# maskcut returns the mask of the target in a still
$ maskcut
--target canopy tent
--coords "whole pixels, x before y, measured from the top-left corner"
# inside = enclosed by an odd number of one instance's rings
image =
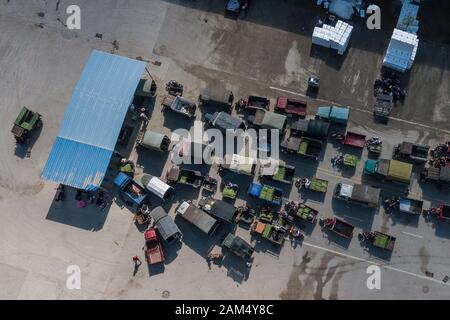
[[[74,90],[71,100],[65,113],[57,136],[42,173],[41,178],[85,190],[100,186],[103,180],[123,124],[126,114],[131,103],[137,86],[146,66],[144,62],[133,60],[128,58],[94,50],[89,59]]]

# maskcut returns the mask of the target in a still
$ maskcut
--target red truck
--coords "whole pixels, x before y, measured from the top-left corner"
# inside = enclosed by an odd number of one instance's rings
[[[161,242],[157,235],[156,230],[157,229],[151,228],[144,233],[145,242],[146,246],[145,252],[147,260],[147,261],[150,265],[160,263],[165,261],[165,257],[163,251]]]
[[[307,102],[301,100],[286,98],[288,97],[278,97],[276,102],[275,111],[304,118],[306,115],[307,106]]]
[[[344,145],[346,145],[358,148],[364,148],[366,144],[366,137],[365,135],[350,131],[347,131],[346,134],[340,133],[336,133],[332,134],[332,137],[343,144]]]

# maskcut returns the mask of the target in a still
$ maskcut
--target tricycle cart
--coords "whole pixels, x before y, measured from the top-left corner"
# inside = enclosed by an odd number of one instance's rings
[[[202,183],[203,189],[209,192],[215,192],[217,189],[217,183],[218,183],[216,179],[209,176],[208,176],[206,177],[205,177]]]
[[[25,105],[21,110],[14,123],[13,127],[11,131],[15,138],[18,143],[28,143],[28,137],[30,132],[37,128],[42,126],[41,115],[28,109]]]
[[[281,226],[277,225],[270,224],[259,221],[254,221],[256,222],[252,225],[251,230],[256,233],[261,235],[261,237],[266,239],[274,243],[274,244],[281,245],[284,243],[285,238],[287,234],[287,230]]]
[[[343,165],[351,168],[355,168],[356,167],[359,160],[360,159],[356,156],[351,154],[344,154],[343,163]]]
[[[271,180],[288,184],[292,183],[295,173],[295,167],[288,165],[281,161],[276,166],[272,161],[268,161],[263,164],[261,164],[260,169],[260,177],[271,179]]]
[[[307,102],[305,101],[295,99],[291,99],[286,97],[278,97],[275,108],[275,111],[283,113],[294,116],[296,116],[304,118],[306,115],[307,106]]]
[[[291,215],[300,219],[311,223],[315,223],[316,222],[319,211],[303,203],[297,203],[293,201],[286,203],[285,208],[286,212],[290,215]]]
[[[378,156],[380,153],[381,155],[382,147],[382,142],[380,138],[378,137],[371,137],[370,139],[366,140],[366,147],[369,153],[371,153]]]
[[[236,199],[238,194],[239,188],[237,184],[227,181],[222,181],[223,188],[222,193],[223,198],[228,198],[233,200]]]
[[[325,193],[327,192],[328,182],[327,180],[321,179],[314,177],[303,177],[296,182],[296,187],[303,188],[318,192]]]
[[[280,146],[282,151],[288,153],[295,153],[303,157],[313,159],[318,162],[319,156],[322,149],[322,141],[320,140],[304,137],[295,137],[291,136],[290,138],[281,142]]]
[[[274,219],[273,212],[272,208],[269,206],[262,206],[259,210],[259,220],[268,223],[272,223],[273,219]]]
[[[225,238],[222,243],[222,247],[228,249],[234,254],[240,257],[245,260],[246,260],[250,259],[254,251],[254,249],[251,245],[241,238],[231,233],[229,233]]]
[[[252,112],[256,112],[257,109],[269,110],[270,102],[268,98],[260,96],[249,96],[247,100],[243,105],[239,105],[239,107],[243,107],[245,111]]]
[[[387,234],[380,232],[376,231],[372,232],[368,231],[363,231],[360,235],[363,241],[369,241],[373,246],[390,251],[393,251],[396,239],[396,238]]]
[[[324,228],[326,228],[340,236],[350,239],[353,235],[354,226],[351,224],[347,222],[336,217],[332,218],[320,219],[320,221]]]
[[[184,89],[182,84],[174,80],[170,80],[166,85],[166,90],[168,93],[169,94],[175,96],[179,95],[181,96],[183,95],[183,91]]]
[[[261,200],[266,201],[272,204],[277,205],[281,204],[282,199],[283,189],[276,187],[264,184],[252,183],[249,188],[248,191],[248,195],[253,197],[258,198]]]
[[[177,113],[191,118],[195,117],[196,109],[197,108],[196,104],[192,101],[186,98],[181,96],[168,95],[163,99],[162,104],[163,108],[165,109],[167,108]]]
[[[251,225],[255,219],[255,211],[252,209],[247,205],[243,206],[238,207],[236,218],[236,220],[240,222],[241,223],[248,225]]]
[[[191,170],[179,167],[175,165],[167,172],[166,177],[168,183],[175,183],[187,185],[191,186],[195,188],[199,188],[202,184],[203,178],[200,171]]]
[[[226,110],[229,113],[232,109],[234,100],[234,96],[233,92],[226,89],[222,83],[218,83],[204,88],[201,92],[199,99],[199,104],[202,106],[208,106],[219,107]]]

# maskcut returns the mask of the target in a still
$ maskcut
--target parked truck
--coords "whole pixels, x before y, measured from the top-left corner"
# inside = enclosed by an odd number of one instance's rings
[[[442,187],[449,187],[450,185],[450,167],[427,167],[422,170],[421,175],[420,177],[421,181],[432,182],[436,184],[437,186]]]
[[[247,117],[247,120],[250,124],[257,128],[272,130],[275,129],[280,130],[280,132],[284,132],[286,127],[287,117],[281,114],[260,109],[255,111],[255,115]]]
[[[217,229],[219,225],[219,221],[199,208],[193,204],[186,201],[183,201],[180,205],[176,210],[176,214],[182,217],[193,225],[207,236],[212,236]]]
[[[144,233],[145,243],[145,253],[147,261],[150,265],[164,262],[165,258],[161,242],[157,235],[156,231],[154,228],[150,228]]]
[[[322,119],[333,123],[342,124],[344,125],[347,124],[349,117],[349,109],[345,107],[329,106],[321,106],[323,107],[319,107],[316,114],[316,118]]]
[[[334,195],[335,199],[346,201],[350,203],[356,204],[368,207],[377,208],[379,204],[380,192],[382,191],[378,188],[375,188],[367,185],[359,184],[353,184],[338,183],[335,188]]]
[[[398,159],[409,161],[416,163],[425,163],[427,160],[430,147],[428,146],[416,144],[408,142],[403,142],[396,146],[393,154],[393,158]]]
[[[376,177],[380,179],[407,184],[409,184],[411,180],[412,170],[413,166],[411,164],[395,160],[384,159],[376,160],[368,159],[370,160],[366,160],[364,168],[364,174]]]
[[[129,200],[138,206],[142,205],[146,199],[148,195],[148,191],[143,187],[126,174],[121,171],[114,180],[114,185],[118,187],[120,191],[121,195],[125,200]]]
[[[287,114],[288,115],[296,116],[304,118],[306,115],[307,106],[307,102],[302,100],[293,99],[285,97],[278,97],[277,100],[275,107],[275,111]]]
[[[230,130],[234,131],[239,129],[244,130],[246,129],[245,122],[240,119],[232,116],[228,113],[222,111],[220,112],[216,112],[212,114],[205,114],[205,119],[207,122],[207,124],[220,130],[223,132]]]

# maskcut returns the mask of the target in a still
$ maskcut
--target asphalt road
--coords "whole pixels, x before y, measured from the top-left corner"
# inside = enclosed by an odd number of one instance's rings
[[[281,252],[239,227],[236,232],[255,244],[257,252],[253,266],[249,272],[237,258],[227,256],[221,267],[213,265],[210,270],[204,258],[225,232],[223,227],[213,239],[205,239],[183,221],[176,220],[184,234],[183,246],[166,248],[166,264],[149,270],[143,265],[134,277],[131,256],[142,254],[143,234],[134,226],[132,212],[115,204],[101,213],[94,208],[76,209],[71,194],[63,204],[53,202],[56,186],[39,178],[73,89],[92,48],[149,61],[149,71],[161,87],[167,80],[176,79],[186,85],[185,96],[197,98],[201,86],[222,79],[238,97],[252,94],[267,95],[273,104],[278,95],[305,97],[307,76],[319,73],[322,84],[317,99],[307,98],[309,113],[313,114],[316,107],[331,102],[351,107],[350,128],[368,135],[378,135],[384,140],[383,157],[389,158],[396,143],[405,140],[434,145],[450,138],[448,120],[450,116],[448,44],[430,33],[419,47],[417,60],[410,74],[405,77],[409,94],[404,104],[397,107],[388,125],[374,124],[371,117],[372,85],[378,74],[391,31],[388,27],[373,35],[358,25],[347,54],[339,58],[322,48],[312,47],[310,40],[314,19],[322,13],[308,2],[301,6],[289,0],[267,12],[269,1],[259,1],[246,17],[236,20],[224,16],[221,1],[109,1],[108,5],[101,1],[23,1],[0,2],[0,78],[0,131],[0,271],[3,288],[0,298],[79,299],[118,298],[195,298],[370,299],[448,299],[450,287],[441,280],[448,274],[450,228],[448,224],[426,222],[423,217],[387,216],[382,209],[374,212],[332,201],[330,191],[324,198],[285,187],[285,198],[305,200],[325,216],[335,214],[355,224],[358,231],[365,229],[381,230],[398,237],[393,255],[362,247],[356,236],[349,243],[322,232],[319,226],[306,226],[307,235],[303,243],[293,244],[286,242]],[[340,181],[360,182],[365,150],[356,172],[341,172],[332,168],[330,160],[339,147],[329,143],[318,166],[292,157],[283,159],[297,167],[297,176],[314,175],[329,180],[329,191]],[[44,125],[32,145],[30,158],[24,157],[24,150],[17,149],[9,131],[13,120],[22,105],[26,105],[44,115]],[[192,124],[174,114],[161,112],[158,96],[149,125],[153,130],[168,133],[180,126],[192,130]],[[142,172],[163,176],[169,165],[168,156],[149,152],[134,152],[130,155],[141,167]],[[411,195],[424,198],[426,207],[432,201],[448,201],[449,194],[413,182]],[[82,11],[82,29],[72,32],[64,27],[65,8],[70,4],[79,4]],[[80,266],[82,273],[82,290],[66,289],[66,267],[73,264]],[[366,285],[367,267],[372,264],[381,265],[381,290],[369,290]],[[196,190],[178,188],[174,203],[164,205],[172,214],[180,200],[200,197]],[[245,190],[252,178],[229,176],[240,184],[239,205],[246,199]],[[201,169],[215,175],[216,167]],[[392,185],[383,185],[388,192],[397,189]]]

